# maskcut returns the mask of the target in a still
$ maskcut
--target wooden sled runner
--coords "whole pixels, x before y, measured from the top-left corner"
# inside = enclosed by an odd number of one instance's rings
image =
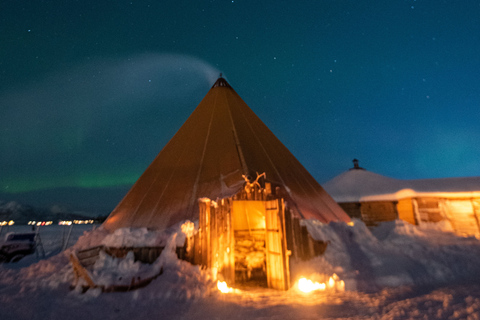
[[[129,291],[144,287],[157,277],[162,274],[164,268],[161,268],[159,272],[152,276],[144,278],[137,276],[132,277],[128,285],[122,284],[115,284],[107,286],[97,284],[94,279],[90,270],[98,259],[101,251],[102,251],[109,255],[112,255],[109,248],[102,246],[95,247],[83,250],[72,252],[69,258],[73,268],[75,278],[71,286],[71,289],[76,288],[82,278],[85,284],[81,285],[84,293],[91,288],[100,288],[104,292],[122,292]],[[152,257],[151,249],[149,256],[153,261],[159,256],[162,248],[155,248],[154,252]],[[125,256],[128,249],[124,250]]]

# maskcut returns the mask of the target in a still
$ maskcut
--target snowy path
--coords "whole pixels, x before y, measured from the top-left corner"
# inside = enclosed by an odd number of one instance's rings
[[[307,295],[293,292],[281,292],[262,290],[228,294],[213,294],[204,298],[161,297],[150,296],[148,290],[125,293],[114,293],[97,296],[94,292],[81,295],[64,288],[52,291],[46,290],[19,294],[10,298],[6,298],[4,289],[0,289],[0,318],[4,320],[35,319],[87,319],[91,320],[102,319],[130,320],[135,319],[248,319],[479,319],[480,307],[480,284],[454,285],[431,290],[425,288],[416,290],[410,287],[389,289],[373,294],[351,292]]]
[[[286,292],[263,289],[256,289],[223,294],[217,290],[209,272],[179,260],[173,255],[164,266],[164,273],[145,288],[125,293],[102,293],[98,290],[90,290],[83,294],[68,288],[74,278],[68,260],[68,251],[38,262],[32,257],[16,265],[0,265],[0,320],[75,320],[198,319],[374,319],[455,319],[480,320],[480,242],[474,238],[462,238],[440,230],[424,230],[400,222],[396,222],[377,229],[374,235],[360,223],[354,226],[313,224],[316,236],[326,236],[332,241],[324,256],[295,266],[305,274],[330,273],[335,272],[359,290],[339,292],[304,294],[293,288]],[[80,238],[76,244],[76,248],[93,246],[106,234],[101,230],[95,230]],[[61,242],[61,233],[46,229],[42,236],[51,253]]]

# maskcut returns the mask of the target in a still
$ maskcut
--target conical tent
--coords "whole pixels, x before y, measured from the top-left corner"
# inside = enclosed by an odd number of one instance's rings
[[[323,222],[336,221],[350,221],[348,216],[289,151],[254,113],[231,87],[224,78],[220,77],[183,125],[157,156],[105,221],[104,227],[109,230],[126,227],[145,227],[161,230],[187,219],[194,220],[198,218],[198,199],[205,197],[215,199],[233,196],[242,188],[244,181],[243,174],[255,178],[258,173],[266,173],[266,180],[283,189],[288,206],[302,218],[319,220]]]

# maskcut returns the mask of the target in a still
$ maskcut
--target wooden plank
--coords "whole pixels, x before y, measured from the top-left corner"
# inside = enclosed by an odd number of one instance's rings
[[[471,199],[452,199],[445,201],[448,209],[448,215],[450,216],[450,220],[456,233],[460,235],[465,235],[472,236],[478,233],[478,227],[477,222],[474,215],[474,208]]]
[[[266,208],[265,213],[266,229],[267,277],[268,287],[280,290],[285,290],[286,286],[285,281],[286,281],[285,276],[284,255],[282,243],[281,234],[279,231],[280,220],[279,209],[279,204],[277,200],[265,201]],[[275,210],[268,210],[270,209],[277,209]]]
[[[290,253],[295,259],[295,244],[293,234],[293,227],[291,211],[284,208],[284,218],[285,236],[287,245],[286,246]]]
[[[309,234],[306,226],[301,226],[301,234],[302,254],[302,260],[306,261],[312,258],[310,246]]]
[[[210,206],[210,230],[208,238],[209,240],[209,258],[210,256],[208,268],[214,268],[218,271],[220,271],[222,266],[219,263],[218,237],[217,230],[217,212],[222,210],[216,210],[220,208],[214,206]]]
[[[404,199],[400,199],[397,204],[397,206],[398,218],[409,223],[414,225],[418,224],[418,223],[415,218],[414,208],[413,205],[412,200],[411,198],[408,198]]]
[[[300,219],[296,218],[294,218],[293,223],[294,221],[293,227],[294,225],[294,237],[296,245],[295,250],[295,257],[298,261],[298,259],[303,259],[303,255],[302,236],[300,223]]]
[[[290,276],[289,257],[292,252],[288,250],[287,241],[286,227],[285,218],[285,207],[283,199],[277,199],[278,203],[279,213],[278,213],[280,220],[280,226],[282,234],[282,245],[284,277],[284,290],[288,290],[290,287]]]
[[[80,261],[75,254],[76,253],[71,253],[69,258],[72,265],[75,273],[76,275],[76,281],[81,277],[85,280],[87,284],[90,288],[94,288],[97,286],[92,279],[90,273],[81,265]],[[76,283],[75,281],[75,286],[77,285],[77,281]]]
[[[473,206],[475,221],[476,219],[478,229],[477,231],[480,235],[480,199],[476,199],[474,198],[470,201],[472,201],[472,206]]]
[[[314,246],[314,255],[315,257],[320,256],[324,254],[330,241],[325,242],[323,241],[316,241],[312,238]]]
[[[199,239],[200,245],[199,252],[201,259],[201,265],[207,268],[210,268],[210,210],[211,206],[210,205],[210,201],[206,202],[207,201],[203,201],[199,203],[200,210],[199,221]]]
[[[338,203],[343,210],[352,218],[362,219],[361,212],[361,204],[358,202],[347,202],[343,203]]]
[[[193,263],[196,265],[201,265],[201,246],[200,233],[198,230],[194,237],[193,245],[194,257]]]
[[[77,256],[79,260],[87,259],[93,257],[98,256],[99,252],[104,249],[104,248],[103,244],[102,246],[98,246],[82,250],[78,251],[76,255]]]
[[[381,222],[392,221],[397,218],[397,214],[396,207],[394,202],[386,201],[376,201],[372,202],[362,202],[360,210],[361,210],[362,219],[367,226],[376,226]]]
[[[199,201],[199,227],[196,235],[195,248],[196,246],[195,252],[195,256],[196,264],[203,266],[204,266],[202,253],[204,243],[203,238],[204,230],[205,210],[206,210],[204,202]]]
[[[85,266],[82,260],[80,260],[75,252],[72,252],[69,257],[70,262],[71,262],[75,277],[74,282],[71,287],[73,288],[77,286],[80,278],[84,279],[87,285],[83,290],[88,290],[88,288],[101,288],[103,292],[109,292],[128,291],[143,287],[149,284],[152,280],[156,278],[164,272],[162,268],[158,273],[151,277],[145,278],[143,279],[139,277],[132,277],[131,281],[129,285],[116,285],[114,284],[107,287],[101,285],[97,285],[93,279],[93,277]],[[96,247],[91,249],[83,250],[82,252],[87,259],[92,259],[90,252],[86,255],[84,254],[88,251],[95,252],[99,252]],[[140,252],[142,248],[137,248]]]
[[[218,228],[219,254],[219,259],[221,263],[222,275],[224,279],[230,286],[234,285],[235,281],[235,271],[234,248],[235,244],[233,236],[233,229],[230,202],[228,199],[222,199],[221,204],[218,208],[220,212],[220,218]]]
[[[226,202],[227,207],[226,218],[227,237],[228,245],[227,249],[228,263],[228,268],[227,277],[232,285],[236,284],[235,283],[235,238],[233,224],[233,216],[231,203],[231,199],[227,199]]]
[[[445,215],[443,207],[444,199],[438,198],[416,198],[416,208],[417,212],[416,216],[419,220],[418,219],[418,223],[425,222],[437,222],[441,221],[445,219]]]

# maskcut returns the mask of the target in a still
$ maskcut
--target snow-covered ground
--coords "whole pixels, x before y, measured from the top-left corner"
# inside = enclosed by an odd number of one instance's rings
[[[146,287],[131,292],[102,293],[97,289],[81,293],[80,287],[69,290],[74,274],[67,258],[71,250],[84,248],[105,242],[112,246],[122,236],[121,232],[114,237],[99,228],[93,231],[91,226],[76,227],[72,230],[71,243],[77,244],[60,253],[66,230],[59,226],[45,228],[40,231],[47,258],[38,261],[35,254],[16,264],[0,265],[0,320],[33,319],[234,319],[480,319],[480,241],[474,238],[461,238],[448,231],[449,225],[432,225],[417,227],[398,221],[382,224],[371,232],[358,220],[352,227],[342,223],[321,224],[315,221],[306,221],[307,227],[314,238],[331,241],[324,256],[292,266],[292,275],[295,280],[302,276],[315,279],[336,274],[345,282],[346,291],[331,290],[302,293],[294,287],[286,292],[263,289],[237,289],[227,295],[219,292],[209,270],[203,270],[186,262],[178,260],[170,250],[165,250],[151,268],[163,268],[163,274]],[[127,259],[121,264],[103,259],[96,269],[109,268],[126,269],[125,271],[140,270],[145,267]],[[154,242],[152,234],[140,230],[125,230],[122,245],[128,236],[136,241],[142,237]],[[174,236],[170,235],[168,242],[172,246]]]

